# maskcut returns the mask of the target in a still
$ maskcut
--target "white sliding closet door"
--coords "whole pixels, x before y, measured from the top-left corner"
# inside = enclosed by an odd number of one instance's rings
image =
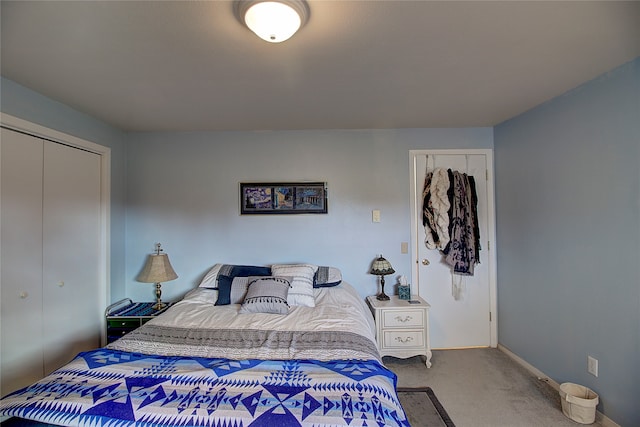
[[[79,352],[100,347],[105,297],[103,224],[102,155],[3,128],[0,143],[1,230],[0,333],[0,386],[2,395],[33,383],[69,361]]]
[[[45,317],[44,330],[45,345],[44,362],[45,375],[71,360],[77,353],[100,345],[101,319],[98,314],[104,309],[99,306],[100,300],[96,294],[100,280],[100,223],[100,155],[59,144],[47,142],[44,147],[43,242],[43,291],[44,299],[43,312]]]
[[[2,129],[0,136],[0,185],[1,203],[0,228],[1,234],[0,305],[0,383],[2,397],[11,391],[40,379],[43,372],[42,311],[42,217],[43,141],[26,135]]]

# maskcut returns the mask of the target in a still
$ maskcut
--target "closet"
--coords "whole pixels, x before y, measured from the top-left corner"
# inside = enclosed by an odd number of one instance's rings
[[[101,169],[103,164],[100,154],[2,127],[0,138],[0,223],[1,231],[0,254],[0,383],[2,396],[38,380],[72,359],[78,352],[99,347],[101,343],[102,313],[106,299],[104,227],[105,215]]]

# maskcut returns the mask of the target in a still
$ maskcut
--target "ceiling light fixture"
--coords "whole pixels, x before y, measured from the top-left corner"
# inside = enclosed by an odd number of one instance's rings
[[[280,43],[290,38],[307,22],[309,15],[309,9],[307,3],[303,0],[239,0],[235,2],[235,12],[239,20],[258,36],[264,40],[273,43]]]

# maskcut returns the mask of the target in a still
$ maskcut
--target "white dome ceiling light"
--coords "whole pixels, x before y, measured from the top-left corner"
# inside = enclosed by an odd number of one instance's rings
[[[291,37],[307,22],[309,15],[309,9],[307,3],[303,0],[240,0],[235,2],[235,11],[239,20],[258,36],[267,42],[278,43],[285,41]]]

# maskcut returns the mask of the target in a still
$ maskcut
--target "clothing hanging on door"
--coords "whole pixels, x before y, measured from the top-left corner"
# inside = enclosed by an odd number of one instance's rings
[[[442,249],[448,245],[450,239],[449,234],[450,215],[449,217],[450,203],[448,193],[450,185],[450,180],[448,172],[442,168],[437,168],[432,172],[427,173],[423,195],[424,199],[423,220],[423,224],[426,230],[426,238],[425,243],[428,249]]]
[[[443,255],[443,261],[452,267],[452,273],[462,275],[473,275],[475,265],[479,263],[480,239],[477,212],[477,195],[474,177],[450,169],[436,168],[431,172],[427,172],[423,194],[423,225],[425,229],[425,246],[430,249],[439,249]]]

